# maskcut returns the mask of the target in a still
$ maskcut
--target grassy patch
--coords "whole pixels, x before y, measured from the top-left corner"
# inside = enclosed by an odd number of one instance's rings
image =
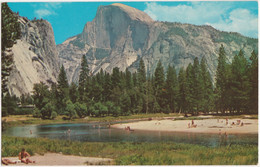
[[[62,152],[63,154],[88,156],[93,157],[98,157],[111,158],[115,159],[117,165],[254,165],[258,163],[258,150],[256,146],[252,145],[240,145],[224,146],[215,148],[211,148],[199,145],[167,143],[152,143],[112,142],[74,142],[66,140],[55,140],[39,138],[30,138],[12,137],[2,136],[2,157],[11,156],[17,156],[21,148],[25,147],[29,153],[34,154],[36,153],[41,154],[48,152]]]

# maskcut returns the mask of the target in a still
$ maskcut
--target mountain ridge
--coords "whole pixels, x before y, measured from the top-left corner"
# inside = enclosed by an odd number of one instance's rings
[[[153,73],[157,63],[161,59],[165,69],[169,64],[175,66],[177,71],[182,67],[186,68],[189,63],[192,63],[194,58],[197,57],[200,59],[205,56],[207,60],[209,70],[213,79],[215,74],[219,47],[223,44],[226,49],[229,62],[235,54],[242,48],[248,56],[254,49],[257,51],[257,39],[248,38],[238,33],[231,33],[218,30],[209,25],[197,25],[177,23],[152,21],[146,17],[147,13],[139,12],[138,15],[143,14],[148,21],[144,21],[122,14],[125,13],[124,8],[114,9],[115,4],[100,6],[95,17],[92,22],[86,23],[83,32],[75,36],[75,39],[67,41],[57,46],[61,63],[65,65],[68,76],[70,82],[77,82],[79,73],[80,58],[86,53],[91,72],[95,75],[101,68],[111,74],[113,68],[118,67],[123,72],[127,67],[132,73],[137,70],[139,60],[143,57],[146,68],[149,64],[150,69],[149,73]],[[115,6],[121,6],[119,3]],[[114,19],[112,16],[116,16]]]
[[[140,58],[144,60],[146,70],[148,69],[148,75],[154,73],[157,64],[160,59],[166,72],[168,65],[174,65],[177,72],[183,67],[186,68],[189,63],[193,63],[194,58],[198,57],[200,61],[203,56],[207,59],[207,65],[213,81],[215,77],[219,47],[223,45],[227,54],[227,62],[231,62],[235,54],[238,54],[239,50],[243,49],[247,58],[247,60],[254,49],[258,53],[258,39],[250,38],[235,32],[230,32],[220,31],[209,25],[201,25],[199,26],[186,23],[177,23],[153,21],[148,15],[141,11],[125,5],[115,4],[105,6],[100,6],[95,17],[91,22],[87,22],[81,33],[67,39],[61,44],[56,45],[53,30],[51,25],[48,21],[42,20],[33,20],[31,21],[24,17],[18,17],[21,24],[22,38],[15,43],[11,50],[14,57],[14,64],[8,82],[8,88],[11,95],[19,96],[23,94],[31,94],[35,83],[43,82],[49,85],[57,82],[57,78],[60,66],[64,65],[69,82],[78,82],[81,61],[82,55],[86,55],[91,74],[95,75],[102,69],[110,74],[116,66],[123,72],[127,67],[130,72],[136,72],[139,65]],[[134,15],[132,11],[136,11],[139,13]],[[132,12],[132,17],[128,14]]]
[[[19,16],[18,20],[20,23],[21,28],[22,36],[11,49],[13,53],[14,64],[8,82],[8,88],[11,95],[21,96],[23,94],[31,94],[33,90],[33,85],[36,83],[43,82],[49,85],[58,81],[56,79],[58,76],[59,68],[59,64],[58,53],[57,53],[53,30],[51,25],[48,21],[44,20],[37,20],[31,21],[24,17]]]

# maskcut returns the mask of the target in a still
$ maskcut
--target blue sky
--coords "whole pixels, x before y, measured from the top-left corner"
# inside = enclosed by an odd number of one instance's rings
[[[187,23],[199,25],[203,25],[208,24],[219,30],[237,32],[249,37],[258,38],[258,5],[257,1],[226,1],[180,2],[155,2],[157,1],[149,2],[123,2],[117,1],[120,3],[136,8],[145,12],[155,20],[163,21]],[[96,14],[98,6],[103,5],[108,5],[117,2],[41,2],[9,2],[8,4],[13,11],[15,12],[19,11],[20,15],[32,19],[35,17],[38,19],[42,18],[48,20],[53,27],[56,43],[59,44],[63,42],[68,38],[81,33],[85,25],[88,21],[92,21]]]

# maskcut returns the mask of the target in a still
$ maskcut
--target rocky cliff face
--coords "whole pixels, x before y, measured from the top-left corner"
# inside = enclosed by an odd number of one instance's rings
[[[161,60],[166,70],[169,64],[175,66],[177,71],[182,67],[186,68],[189,63],[192,63],[195,57],[200,59],[205,55],[209,69],[213,79],[216,72],[218,48],[223,44],[227,53],[229,62],[240,49],[244,50],[246,55],[249,57],[253,49],[257,50],[258,40],[245,37],[237,33],[229,33],[219,31],[209,26],[198,26],[187,24],[160,22],[153,21],[146,13],[125,5],[119,4],[113,4],[108,6],[100,6],[93,21],[86,24],[82,33],[76,36],[70,38],[63,43],[57,46],[59,57],[66,70],[70,82],[78,82],[81,57],[86,53],[91,73],[96,74],[101,68],[110,73],[114,67],[119,67],[123,72],[127,67],[133,72],[137,70],[140,57],[144,60],[146,67],[150,73],[153,73],[159,60]]]
[[[12,48],[14,63],[8,83],[9,92],[13,95],[19,96],[23,94],[32,93],[33,88],[33,84],[37,83],[42,82],[49,84],[55,82],[58,74],[59,66],[59,62],[58,55],[54,38],[53,30],[49,22],[44,20],[30,21],[27,19],[19,16],[19,21],[21,24],[22,37]]]
[[[88,63],[93,74],[97,73],[102,68],[106,71],[111,72],[114,67],[118,67],[122,70],[124,70],[128,67],[140,57],[146,49],[148,44],[150,31],[149,28],[154,22],[148,15],[141,11],[121,4],[114,4],[112,5],[99,7],[95,18],[93,21],[86,24],[82,33],[65,41],[63,44],[57,46],[59,53],[59,57],[65,68],[70,82],[73,81],[77,81],[79,72],[80,60],[83,54],[87,54]]]

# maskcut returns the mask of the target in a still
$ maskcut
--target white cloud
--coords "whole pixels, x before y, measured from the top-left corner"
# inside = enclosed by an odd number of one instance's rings
[[[175,22],[188,23],[198,25],[202,25],[207,24],[212,26],[220,30],[227,31],[238,32],[244,35],[252,37],[257,37],[258,31],[258,19],[256,15],[252,14],[249,10],[245,9],[232,9],[232,2],[218,3],[220,2],[193,2],[186,4],[175,6],[166,6],[160,5],[154,2],[150,3],[146,3],[146,9],[143,11],[150,15],[154,20]]]
[[[47,3],[45,4],[46,8],[52,8],[57,9],[61,7],[62,6],[61,2],[50,2],[52,3]]]
[[[258,20],[257,16],[253,15],[249,10],[245,9],[236,9],[232,11],[231,10],[229,18],[224,21],[217,23],[210,24],[214,27],[225,31],[227,31],[238,32],[244,35],[252,37],[257,37],[258,35]]]
[[[44,17],[52,14],[52,12],[46,9],[38,9],[40,10],[36,10],[35,13],[37,16],[37,17],[42,18]]]
[[[55,10],[62,7],[62,3],[58,2],[49,2],[47,3],[41,3],[33,4],[34,10],[35,8],[34,12],[35,14],[38,18],[41,18],[52,15],[56,15]]]

